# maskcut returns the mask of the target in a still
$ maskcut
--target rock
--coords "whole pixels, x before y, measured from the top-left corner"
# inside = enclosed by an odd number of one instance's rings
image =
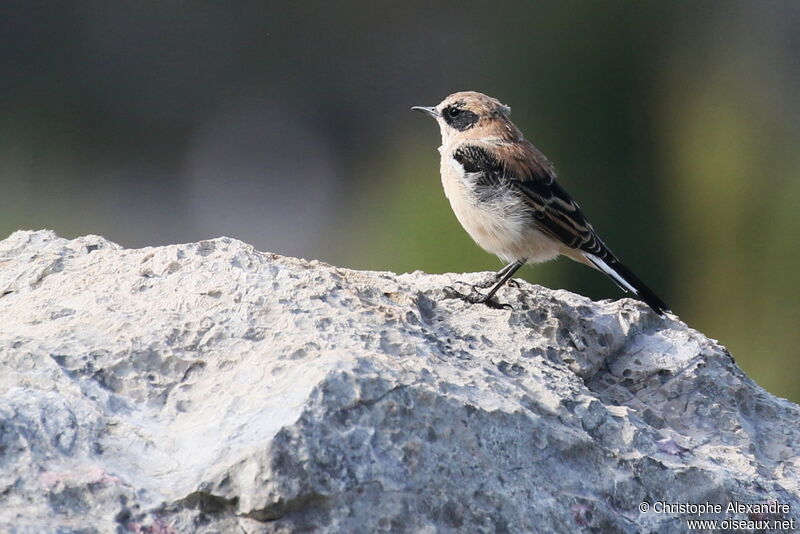
[[[455,299],[445,285],[464,291],[490,274],[438,275],[354,271],[258,251],[229,238],[131,251],[93,235],[66,241],[49,232],[19,232],[0,242],[0,529],[12,533],[73,532],[207,533],[228,532],[685,532],[687,519],[791,519],[800,506],[800,413],[795,405],[767,394],[741,372],[726,349],[674,318],[660,319],[636,300],[593,302],[580,296],[524,283],[498,293],[514,310],[496,310]],[[730,503],[789,505],[791,512],[768,514],[759,508],[705,515],[657,512],[658,503]]]

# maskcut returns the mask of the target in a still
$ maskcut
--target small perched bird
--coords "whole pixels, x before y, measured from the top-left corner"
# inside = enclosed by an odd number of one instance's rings
[[[478,92],[459,92],[448,96],[436,107],[415,106],[411,108],[433,116],[440,126],[442,141],[439,151],[441,155],[441,177],[445,193],[458,220],[475,242],[485,250],[498,256],[509,264],[497,273],[494,285],[484,296],[476,291],[465,298],[471,302],[499,307],[491,298],[524,264],[548,261],[562,255],[599,270],[608,276],[624,291],[636,294],[662,317],[669,307],[633,273],[621,263],[599,237],[576,203],[557,182],[555,168],[539,150],[523,138],[521,131],[509,120],[510,108],[497,100]]]

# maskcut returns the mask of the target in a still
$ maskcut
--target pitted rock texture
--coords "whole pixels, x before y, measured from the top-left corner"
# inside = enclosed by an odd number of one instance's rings
[[[228,237],[191,244],[128,250],[94,235],[66,241],[47,231],[19,231],[0,244],[0,533],[116,533],[465,532],[686,532],[686,516],[639,511],[640,502],[785,503],[800,512],[800,413],[794,404],[775,398],[747,379],[724,348],[674,318],[660,319],[636,300],[593,302],[580,296],[524,283],[502,289],[497,296],[514,310],[496,310],[455,299],[447,286],[466,292],[490,273],[436,275],[354,271],[258,251]]]

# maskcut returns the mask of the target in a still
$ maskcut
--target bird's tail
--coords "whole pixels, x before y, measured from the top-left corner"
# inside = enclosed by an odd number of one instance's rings
[[[659,315],[663,317],[665,313],[671,313],[669,307],[630,270],[612,256],[604,260],[592,254],[584,254],[584,258],[589,261],[592,265],[612,279],[622,290],[626,292],[630,291],[639,297],[655,311]]]

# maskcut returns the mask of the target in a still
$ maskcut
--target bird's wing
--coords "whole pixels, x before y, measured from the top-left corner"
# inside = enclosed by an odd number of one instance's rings
[[[453,157],[464,167],[465,173],[472,173],[478,185],[490,190],[504,188],[517,191],[523,201],[529,206],[532,219],[539,230],[572,250],[565,253],[574,259],[590,264],[611,278],[621,289],[638,295],[660,315],[669,311],[668,306],[631,271],[620,262],[598,236],[576,203],[557,182],[555,170],[548,160],[532,145],[524,140],[510,143],[485,143],[472,142],[455,149]]]
[[[480,184],[489,187],[507,187],[518,192],[520,196],[529,206],[532,219],[539,230],[570,248],[600,257],[613,257],[610,251],[600,239],[576,203],[557,182],[555,170],[548,160],[530,143],[524,141],[504,144],[472,143],[463,145],[454,151],[453,157],[463,166],[466,172],[478,175]]]

